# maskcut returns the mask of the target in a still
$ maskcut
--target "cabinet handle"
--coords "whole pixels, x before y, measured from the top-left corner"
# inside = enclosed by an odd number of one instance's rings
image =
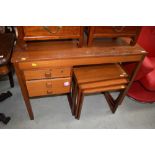
[[[55,31],[51,31],[48,26],[43,26],[43,29],[50,33],[51,34],[55,34],[59,32],[62,28],[62,26],[57,26]]]
[[[113,30],[116,32],[122,32],[124,30],[125,26],[113,26]]]
[[[51,76],[51,72],[45,72],[45,77],[50,78]]]
[[[52,86],[52,82],[46,82],[46,86],[47,88],[51,88]]]
[[[52,94],[53,93],[52,90],[47,90],[47,94]]]

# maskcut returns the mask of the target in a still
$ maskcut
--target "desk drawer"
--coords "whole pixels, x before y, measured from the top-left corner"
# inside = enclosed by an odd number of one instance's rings
[[[61,94],[70,92],[70,88],[71,78],[58,78],[56,79],[44,80],[40,80],[26,81],[26,83],[28,91],[30,97],[41,96],[56,94]]]
[[[96,26],[94,29],[94,35],[104,35],[102,36],[106,35],[104,36],[109,35],[136,35],[138,28],[139,27],[133,26]]]
[[[24,72],[25,79],[28,80],[43,79],[51,78],[55,78],[60,77],[58,78],[65,77],[70,77],[71,75],[71,68],[67,67],[63,67],[65,68],[58,68],[46,69],[26,70]]]
[[[40,40],[45,39],[46,36],[51,38],[52,39],[56,39],[71,38],[69,39],[73,38],[77,38],[80,37],[80,26],[24,26],[23,29],[24,27],[24,31],[25,37],[24,35],[24,40],[36,40],[38,38]]]

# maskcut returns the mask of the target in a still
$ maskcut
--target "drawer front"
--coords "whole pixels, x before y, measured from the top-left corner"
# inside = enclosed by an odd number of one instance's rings
[[[129,34],[127,35],[131,34],[132,35],[137,33],[138,27],[136,26],[96,26],[94,30],[94,34]]]
[[[67,67],[65,69],[65,67],[63,68],[58,68],[46,69],[42,69],[26,70],[24,71],[24,75],[26,80],[31,80],[40,79],[55,78],[60,77],[58,78],[65,77],[70,77],[71,75],[71,68]]]
[[[64,36],[75,36],[73,35],[78,36],[76,35],[80,36],[80,26],[27,26],[23,27],[24,29],[24,33],[25,37],[43,36],[61,36],[59,37]]]
[[[38,80],[26,81],[26,83],[28,91],[30,97],[41,96],[43,96],[55,94],[61,94],[70,92],[71,78],[56,78],[58,79],[42,80]]]

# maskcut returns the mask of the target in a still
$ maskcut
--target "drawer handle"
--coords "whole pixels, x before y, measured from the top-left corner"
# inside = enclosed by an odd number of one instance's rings
[[[51,31],[48,26],[43,26],[43,29],[50,33],[51,34],[55,34],[59,32],[62,28],[62,26],[57,26],[55,31]]]
[[[52,83],[50,82],[46,82],[46,86],[47,88],[51,88],[52,87]]]
[[[52,90],[47,90],[47,94],[52,94],[53,93]]]
[[[45,77],[50,78],[51,76],[51,72],[45,72]]]
[[[122,32],[124,30],[125,26],[113,26],[113,30],[116,32]]]

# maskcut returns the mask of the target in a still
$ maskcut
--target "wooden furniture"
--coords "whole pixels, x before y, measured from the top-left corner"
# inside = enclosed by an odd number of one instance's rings
[[[27,41],[42,40],[46,40],[63,39],[77,39],[79,40],[78,45],[78,47],[82,47],[83,43],[83,27],[81,26],[18,26],[17,29],[18,37],[20,41],[20,42],[25,43]]]
[[[15,40],[14,34],[10,33],[3,33],[5,34],[0,34],[0,74],[1,76],[6,75],[8,75],[10,83],[10,86],[13,87],[14,87],[13,74],[12,76],[11,61],[10,63],[11,59],[12,52],[14,45],[14,38]]]
[[[82,48],[76,48],[76,44],[71,41],[66,41],[60,42],[62,41],[40,42],[32,42],[28,43],[26,48],[23,49],[17,44],[12,57],[12,61],[14,65],[16,73],[21,89],[27,110],[31,119],[34,119],[32,108],[30,102],[30,97],[35,96],[41,96],[57,94],[67,94],[69,101],[71,109],[72,107],[72,102],[70,94],[71,90],[69,85],[72,80],[72,67],[76,66],[85,65],[105,64],[110,63],[136,62],[136,65],[132,73],[129,77],[129,82],[125,90],[120,93],[119,98],[119,103],[121,103],[124,97],[132,83],[133,80],[146,54],[146,53],[142,48],[137,45],[133,46],[128,46],[128,41],[120,38],[120,40],[110,40],[100,41],[94,42],[93,47],[86,47],[86,45]],[[31,87],[36,91],[37,89],[37,94],[31,91]],[[44,90],[39,92],[38,87]],[[38,82],[39,86],[36,84]],[[61,90],[58,89],[61,88]]]
[[[74,87],[72,91],[73,104],[72,109],[75,113],[75,118],[79,119],[80,117],[82,107],[83,103],[84,96],[85,94],[100,93],[107,92],[124,90],[124,92],[128,82],[128,76],[126,72],[122,69],[120,65],[115,63],[115,64],[94,65],[93,66],[81,67],[77,67],[73,69]],[[112,112],[114,113],[116,110],[118,106],[118,102],[120,101],[115,102],[115,105],[113,105],[108,99],[108,102]]]
[[[123,37],[127,37],[131,38],[130,45],[135,45],[137,41],[141,28],[139,25],[139,27],[137,26],[89,26],[87,32],[88,30],[88,46],[91,46],[93,42],[93,39],[98,38],[107,38],[105,37],[112,38]]]

